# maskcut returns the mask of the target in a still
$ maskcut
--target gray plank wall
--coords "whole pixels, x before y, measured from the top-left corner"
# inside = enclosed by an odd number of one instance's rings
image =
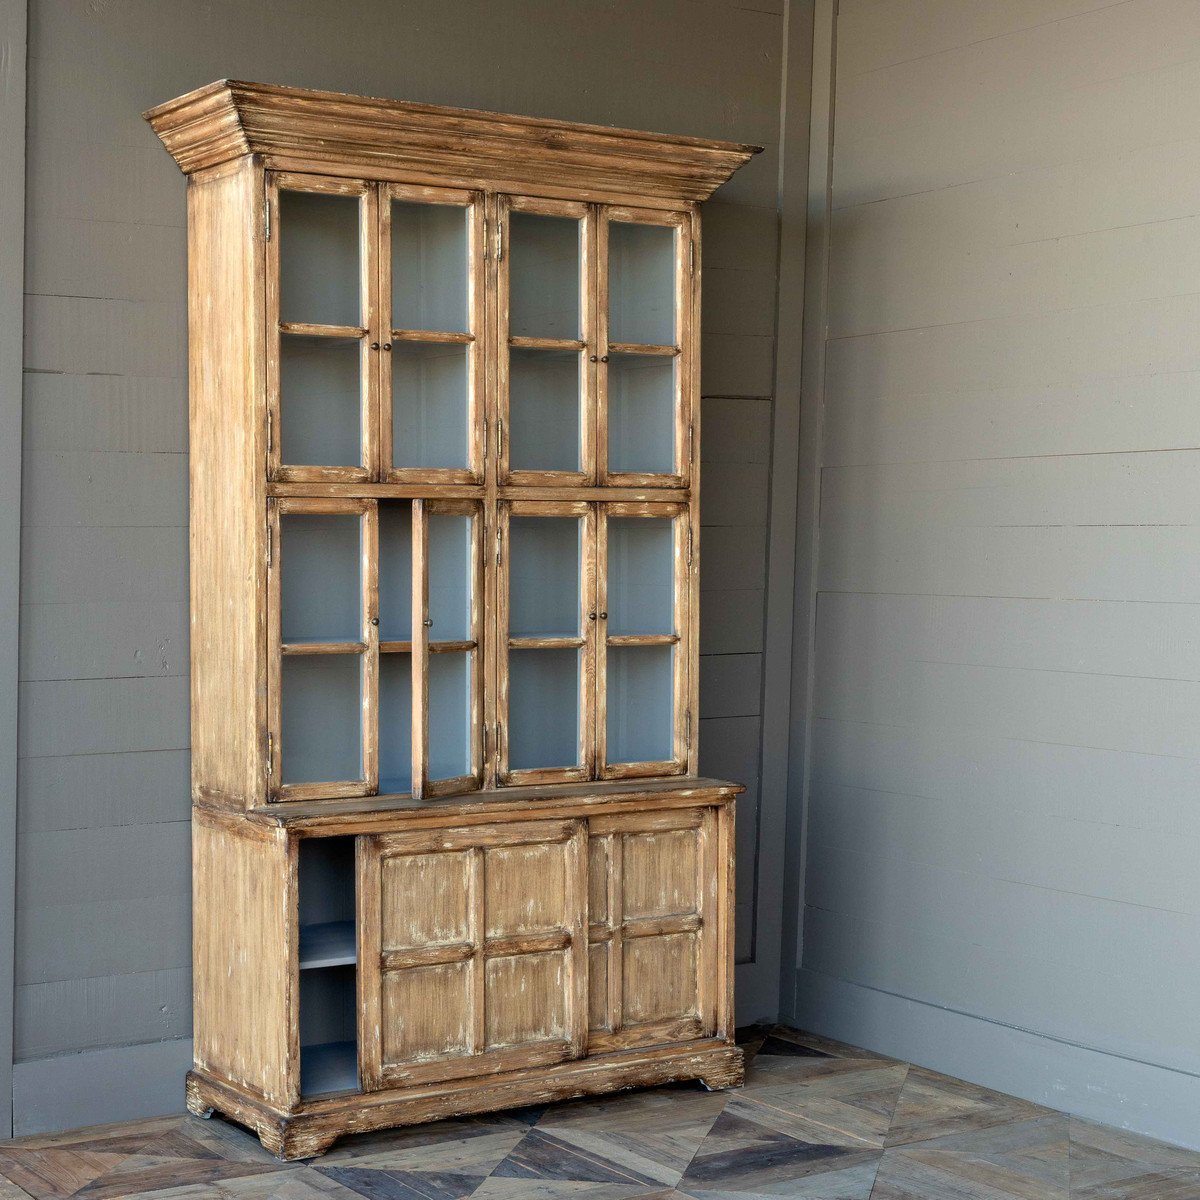
[[[1200,979],[1200,411],[1199,288],[1200,6],[1186,0],[1022,0],[980,5],[944,0],[842,0],[837,30],[817,606],[802,967],[796,980],[795,1018],[835,1035],[1066,1108],[1198,1146],[1200,1055],[1194,999]]]
[[[30,1131],[177,1108],[190,1031],[184,180],[138,115],[146,107],[218,77],[239,77],[761,142],[768,146],[707,211],[704,343],[703,768],[749,783],[741,814],[739,939],[746,1018],[774,1015],[777,946],[754,945],[761,677],[772,414],[778,156],[783,5],[772,0],[638,3],[438,2],[223,0],[185,6],[163,0],[33,0],[30,8],[19,818],[16,984],[16,1129]]]

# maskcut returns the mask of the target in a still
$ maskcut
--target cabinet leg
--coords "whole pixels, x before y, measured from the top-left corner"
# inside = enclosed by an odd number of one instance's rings
[[[312,1127],[310,1123],[294,1124],[284,1120],[274,1127],[263,1126],[258,1129],[261,1145],[282,1161],[306,1160],[319,1157],[328,1151],[341,1135],[338,1131],[329,1131]]]
[[[739,1048],[734,1055],[730,1055],[729,1059],[697,1078],[705,1090],[712,1091],[723,1090],[743,1086],[745,1078],[744,1056]]]
[[[215,1110],[200,1094],[199,1087],[189,1074],[185,1087],[185,1098],[187,1110],[190,1114],[206,1120],[212,1117]]]

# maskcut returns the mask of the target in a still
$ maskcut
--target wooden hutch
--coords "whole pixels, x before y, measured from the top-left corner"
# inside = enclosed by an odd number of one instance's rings
[[[235,1118],[285,1159],[318,1155],[341,1134],[691,1077],[720,1088],[742,1080],[742,1055],[733,1042],[733,800],[740,786],[696,777],[700,246],[697,207],[756,147],[222,80],[149,111],[146,117],[188,177],[195,1065],[186,1082],[189,1110]]]

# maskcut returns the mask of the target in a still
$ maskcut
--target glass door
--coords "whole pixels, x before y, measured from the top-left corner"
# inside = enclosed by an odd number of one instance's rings
[[[691,449],[692,331],[691,277],[692,253],[688,215],[676,212],[603,207],[598,227],[598,339],[601,350],[598,369],[598,451],[601,482],[615,485],[686,486]]]
[[[297,481],[353,481],[371,478],[376,457],[375,401],[379,342],[375,331],[376,205],[374,189],[365,182],[281,173],[268,175],[267,307],[268,317],[268,471],[273,479]]]
[[[595,353],[593,331],[594,256],[591,252],[594,222],[590,206],[581,203],[501,196],[499,212],[498,268],[499,322],[497,454],[500,481],[517,485],[572,485],[595,481],[594,406]]]
[[[604,778],[678,774],[686,769],[688,735],[686,633],[688,626],[688,518],[686,506],[677,504],[612,502],[599,505],[597,552],[599,631],[597,658],[597,730],[599,773]]]
[[[483,474],[484,364],[483,206],[480,197],[470,192],[385,184],[380,198],[382,321],[380,415],[383,478],[392,482],[479,483]]]
[[[501,783],[534,784],[592,779],[594,774],[595,634],[599,616],[594,605],[595,508],[587,503],[515,501],[501,505],[497,529],[499,665],[498,694],[498,778]]]
[[[270,790],[280,799],[359,796],[373,793],[379,784],[375,716],[378,695],[377,512],[372,501],[286,498],[270,502],[271,558],[268,574],[271,654],[268,692],[271,714]]]
[[[413,796],[424,797],[464,792],[482,787],[483,766],[482,731],[482,511],[474,501],[418,501],[413,501],[413,686],[415,722],[413,728]]]

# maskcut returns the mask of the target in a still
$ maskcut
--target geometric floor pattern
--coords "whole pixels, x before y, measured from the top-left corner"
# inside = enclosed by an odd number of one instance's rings
[[[709,1094],[697,1085],[676,1085],[347,1138],[311,1163],[282,1164],[262,1150],[255,1138],[230,1122],[176,1116],[0,1143],[0,1200],[118,1200],[333,1200],[758,1200],[788,1196],[818,1200],[1200,1200],[1200,1155],[1076,1118],[868,1052],[778,1027],[744,1031],[748,1081],[743,1089]]]

